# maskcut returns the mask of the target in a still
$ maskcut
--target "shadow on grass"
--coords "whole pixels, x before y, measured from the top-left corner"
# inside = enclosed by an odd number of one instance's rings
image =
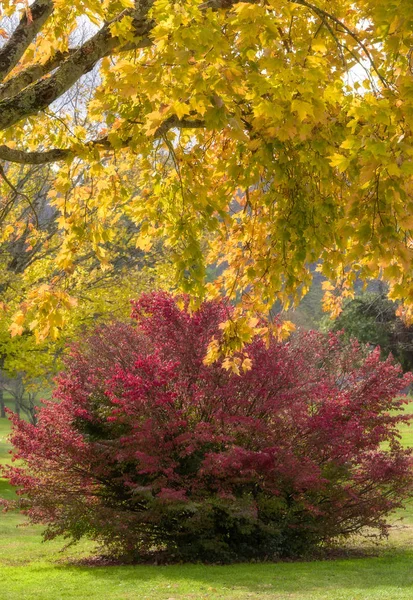
[[[195,600],[227,598],[233,600],[248,598],[255,600],[332,600],[379,599],[392,600],[413,598],[413,545],[389,549],[378,549],[380,556],[357,558],[350,553],[346,558],[305,562],[250,564],[239,564],[227,566],[185,565],[152,566],[148,565],[124,566],[96,566],[76,564],[67,557],[60,555],[56,561],[58,542],[43,545],[40,541],[40,528],[15,529],[22,519],[20,515],[8,513],[0,525],[4,542],[4,582],[0,598],[20,599],[60,600],[61,598],[94,600],[100,598],[117,600],[138,599],[165,600],[169,598]],[[13,488],[4,480],[0,479],[0,497],[11,499],[15,497]],[[7,453],[7,444],[4,437],[8,432],[9,424],[0,422],[0,447]],[[404,514],[408,516],[408,522],[413,523],[413,504]],[[86,546],[83,555],[91,551]],[[77,558],[83,553],[78,550]]]
[[[123,586],[132,588],[139,584],[150,583],[157,586],[167,582],[178,590],[183,582],[196,590],[204,587],[208,588],[212,586],[215,590],[238,590],[243,592],[258,593],[262,596],[277,593],[319,592],[338,589],[363,590],[398,588],[413,588],[413,550],[388,554],[375,558],[353,559],[330,561],[258,564],[242,564],[226,566],[184,565],[166,566],[141,566],[103,567],[99,568],[60,566],[57,570],[69,570],[73,573],[83,574],[89,581],[94,580],[110,588],[120,580]]]

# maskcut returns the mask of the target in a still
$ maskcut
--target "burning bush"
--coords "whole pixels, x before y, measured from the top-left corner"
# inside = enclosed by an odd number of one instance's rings
[[[245,347],[253,367],[239,376],[223,369],[219,362],[208,366],[203,362],[209,341],[220,336],[219,324],[228,317],[229,306],[218,302],[206,302],[194,313],[179,307],[174,298],[162,292],[144,296],[132,306],[135,325],[117,323],[101,327],[72,349],[52,400],[39,411],[37,427],[14,418],[13,442],[16,457],[24,462],[9,469],[8,477],[27,499],[30,521],[47,525],[46,539],[62,534],[75,540],[85,536],[101,542],[112,554],[136,559],[160,550],[169,558],[180,560],[227,561],[295,556],[339,536],[348,536],[367,526],[386,533],[385,517],[405,499],[412,485],[410,452],[399,445],[398,426],[404,417],[394,412],[404,402],[396,397],[408,380],[390,360],[380,361],[379,350],[368,354],[357,343],[347,344],[337,334],[301,333],[282,343],[272,339],[268,346],[259,338]]]

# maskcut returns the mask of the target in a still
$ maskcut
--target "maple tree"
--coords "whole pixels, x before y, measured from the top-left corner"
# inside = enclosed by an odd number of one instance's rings
[[[391,298],[403,302],[405,319],[412,319],[413,294],[412,257],[412,141],[413,89],[412,84],[413,4],[402,0],[271,0],[236,2],[232,0],[104,0],[74,0],[69,5],[59,0],[34,0],[30,5],[11,0],[3,1],[0,58],[0,160],[12,165],[54,164],[55,182],[48,201],[61,213],[59,224],[66,239],[55,260],[62,273],[76,273],[77,244],[87,242],[100,261],[110,261],[104,245],[117,220],[125,213],[139,228],[135,243],[145,250],[159,238],[169,248],[175,264],[175,285],[198,299],[223,295],[240,301],[229,338],[247,341],[256,331],[254,312],[267,313],[277,298],[285,306],[298,302],[311,283],[309,264],[317,261],[330,282],[325,289],[325,308],[337,314],[343,297],[350,297],[355,278],[382,277],[388,280]],[[75,85],[83,85],[88,74],[96,77],[83,100],[73,106],[62,101]],[[1,226],[13,237],[20,224],[6,218]],[[207,282],[206,273],[210,264],[220,268],[216,280]],[[50,302],[63,293],[60,282],[50,288]],[[36,236],[35,218],[28,216]],[[78,35],[82,22],[87,33]]]
[[[164,549],[169,559],[220,561],[298,555],[339,536],[348,536],[367,527],[386,533],[386,516],[410,496],[412,483],[411,450],[402,447],[398,427],[410,417],[399,410],[407,400],[393,397],[413,378],[390,360],[381,362],[379,350],[368,354],[356,342],[346,344],[342,335],[305,332],[281,343],[273,336],[268,346],[258,337],[246,346],[251,367],[237,375],[222,368],[221,360],[206,366],[203,358],[210,340],[223,334],[220,324],[232,309],[225,302],[204,302],[196,312],[188,312],[189,298],[177,300],[166,293],[145,294],[132,306],[136,326],[120,322],[100,327],[75,345],[58,380],[55,398],[39,410],[37,427],[14,416],[12,439],[17,465],[6,468],[7,477],[17,486],[31,521],[47,525],[45,539],[61,534],[76,541],[84,536],[99,541],[114,554],[136,559]]]

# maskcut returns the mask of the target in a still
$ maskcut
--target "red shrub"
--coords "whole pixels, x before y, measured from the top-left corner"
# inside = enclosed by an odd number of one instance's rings
[[[144,296],[132,306],[136,327],[119,323],[101,327],[72,350],[55,392],[55,399],[41,409],[37,428],[14,417],[13,441],[16,458],[23,460],[23,466],[10,468],[8,476],[28,500],[30,520],[47,524],[46,538],[61,534],[76,540],[84,535],[100,541],[114,553],[138,556],[157,549],[180,559],[227,560],[297,555],[329,539],[353,533],[368,525],[385,533],[385,516],[406,498],[412,484],[410,452],[401,448],[397,427],[405,417],[393,413],[404,401],[395,398],[408,381],[391,361],[380,362],[378,350],[368,354],[355,343],[346,346],[340,336],[302,333],[285,343],[271,342],[268,348],[257,338],[246,348],[254,366],[240,377],[223,370],[219,363],[207,367],[202,363],[210,337],[219,335],[218,324],[228,316],[228,307],[221,303],[204,303],[195,314],[179,309],[173,298],[163,292]]]

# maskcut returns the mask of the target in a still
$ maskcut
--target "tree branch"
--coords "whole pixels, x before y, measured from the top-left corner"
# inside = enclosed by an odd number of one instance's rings
[[[200,5],[200,9],[205,10],[209,8],[213,10],[228,9],[241,1],[243,2],[255,4],[259,4],[262,0],[207,0]]]
[[[6,161],[21,164],[29,164],[40,165],[63,160],[72,154],[69,149],[58,149],[57,148],[46,151],[27,152],[20,150],[10,148],[5,145],[0,145],[0,159]]]
[[[367,47],[351,29],[340,20],[332,14],[305,0],[289,0],[291,3],[303,6],[309,9],[324,21],[327,18],[343,29],[360,47],[364,52],[371,66],[384,86],[388,87],[388,83],[379,71]]]
[[[35,2],[28,8],[8,41],[0,50],[0,81],[4,79],[17,64],[44,24],[53,11],[53,0],[35,0]]]
[[[0,98],[4,98],[0,103],[0,130],[6,129],[22,119],[30,116],[44,109],[73,86],[80,77],[91,70],[100,59],[116,51],[143,48],[152,45],[152,40],[148,37],[155,23],[146,16],[152,4],[152,0],[136,0],[134,9],[125,10],[112,21],[104,25],[92,38],[88,40],[67,58],[58,68],[54,74],[33,84],[11,97],[0,89]],[[136,43],[122,46],[118,38],[112,36],[110,26],[126,16],[132,16],[135,36],[137,37]],[[202,4],[200,8],[216,10],[229,8],[236,4],[239,0],[211,0]],[[49,0],[35,0],[39,2],[46,2]],[[248,0],[255,3],[261,0]]]
[[[58,51],[53,55],[44,63],[31,65],[26,69],[22,71],[4,83],[0,85],[0,101],[10,98],[16,95],[30,85],[37,82],[43,77],[61,65],[68,58],[74,55],[80,48],[76,47],[64,52]],[[108,47],[104,56],[108,56],[113,53],[120,53],[151,45],[149,39],[144,40],[140,40],[138,45],[130,42],[114,50]]]
[[[45,151],[28,152],[12,148],[5,145],[0,145],[0,160],[21,164],[28,164],[41,165],[61,161],[76,155],[76,150],[69,148],[56,148]],[[172,128],[184,129],[205,128],[205,122],[200,119],[178,119],[177,115],[173,115],[158,127],[154,135],[154,139],[162,137]],[[95,147],[105,149],[112,151],[113,147],[107,136],[85,143],[85,147]],[[128,138],[122,142],[123,147],[127,147],[132,138]]]
[[[91,70],[101,58],[120,51],[151,46],[153,41],[148,37],[155,23],[146,16],[153,0],[135,0],[135,7],[122,12],[110,23],[106,23],[95,35],[76,49],[71,50],[66,57],[61,53],[51,58],[43,65],[35,65],[18,74],[15,79],[0,86],[0,130],[6,129],[23,119],[43,110],[73,86],[80,77]],[[0,145],[0,159],[26,164],[44,164],[61,160],[75,154],[74,150],[57,148],[41,152],[25,152]],[[33,21],[28,23],[27,16],[22,19],[9,42],[0,51],[7,56],[6,48],[11,52],[10,44],[25,23],[26,33],[18,45],[20,49],[13,56],[20,56],[47,17],[46,13],[52,0],[35,0],[32,6]],[[293,4],[305,6],[324,21],[329,20],[339,26],[357,42],[368,58],[383,83],[386,83],[375,66],[367,47],[348,27],[333,15],[319,8],[306,0],[288,0]],[[111,33],[111,25],[127,16],[132,17],[136,41],[125,45]],[[236,4],[239,0],[207,0],[199,6],[204,10],[210,9],[214,10],[229,9]],[[160,126],[155,137],[160,137],[172,127],[182,127],[184,122],[173,116]],[[101,139],[84,145],[105,145]],[[243,0],[255,4],[261,0]],[[52,69],[56,69],[53,74],[46,76]],[[41,7],[44,12],[36,13]],[[0,74],[2,66],[0,60]],[[18,93],[12,95],[17,89]]]
[[[182,129],[186,129],[205,128],[205,121],[198,119],[178,119],[177,115],[172,115],[161,124],[156,131],[154,135],[155,139],[162,137],[171,129],[175,128]]]
[[[113,51],[121,45],[118,38],[112,36],[110,28],[111,24],[129,14],[133,14],[133,11],[124,11],[113,21],[104,25],[93,37],[88,40],[63,62],[53,75],[29,86],[15,96],[6,99],[0,102],[0,131],[10,127],[22,119],[30,116],[44,109],[72,87],[80,77],[91,70],[100,59]],[[139,38],[136,43],[135,48],[142,48],[151,45],[152,41],[144,35],[153,27],[152,21],[145,21],[146,27],[141,23]]]
[[[66,59],[77,50],[77,48],[66,52],[58,51],[43,64],[35,64],[30,66],[13,77],[4,83],[0,85],[0,101],[15,95],[31,84],[34,83],[49,73],[56,68]]]
[[[15,196],[21,196],[27,201],[34,216],[35,217],[36,227],[39,225],[37,213],[32,202],[28,196],[24,193],[18,190],[8,178],[2,166],[0,164],[0,175],[13,192],[14,192]]]

